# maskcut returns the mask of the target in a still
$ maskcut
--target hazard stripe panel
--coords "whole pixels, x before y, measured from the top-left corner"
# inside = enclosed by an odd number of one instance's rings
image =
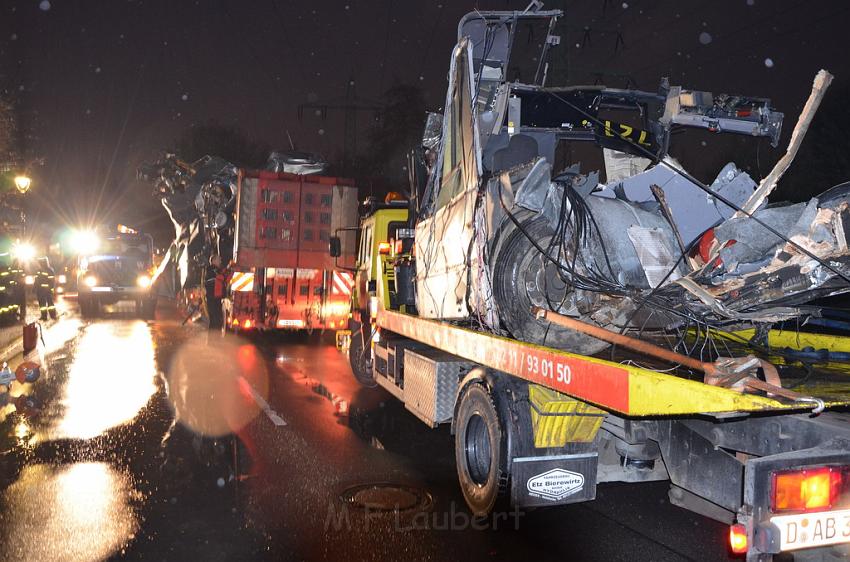
[[[333,271],[332,282],[334,294],[345,295],[351,295],[352,290],[354,283],[353,275],[347,272]]]
[[[752,411],[810,409],[805,405],[783,402],[763,396],[742,393],[663,373],[535,345],[455,326],[447,323],[424,319],[393,311],[379,310],[377,318],[378,326],[493,369],[504,372],[593,404],[606,410],[637,417],[695,414],[713,414]],[[827,408],[847,404],[846,400],[824,397]]]
[[[253,291],[254,273],[248,272],[233,272],[230,281],[230,287],[232,291]]]

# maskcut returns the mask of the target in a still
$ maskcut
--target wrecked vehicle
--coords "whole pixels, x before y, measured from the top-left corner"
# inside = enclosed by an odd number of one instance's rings
[[[161,269],[172,266],[175,273],[175,292],[181,295],[188,309],[194,311],[200,310],[217,324],[221,319],[223,290],[216,290],[216,276],[222,276],[234,259],[240,171],[235,165],[219,157],[208,155],[192,163],[183,162],[174,154],[164,154],[159,160],[142,165],[138,171],[138,178],[153,184],[153,194],[160,199],[175,228],[175,239],[161,263]],[[270,154],[265,170],[280,174],[306,175],[319,173],[327,169],[327,162],[309,153],[290,151],[275,151]]]
[[[462,18],[451,59],[444,115],[429,115],[422,144],[411,155],[411,200],[408,207],[374,205],[362,222],[356,297],[352,299],[350,363],[359,382],[384,388],[427,425],[451,424],[460,489],[473,515],[486,516],[504,499],[519,507],[539,507],[594,500],[598,482],[670,481],[670,503],[729,524],[729,548],[753,561],[793,552],[796,559],[814,559],[846,549],[850,538],[839,532],[850,518],[850,433],[848,364],[834,365],[832,351],[847,357],[850,338],[770,328],[779,322],[807,320],[824,312],[811,300],[848,291],[848,187],[837,187],[804,204],[775,206],[766,199],[792,160],[831,77],[820,72],[783,158],[759,184],[732,163],[723,166],[710,186],[699,182],[669,155],[673,132],[685,128],[755,136],[778,146],[783,116],[764,99],[683,90],[663,82],[659,92],[546,85],[546,52],[559,41],[552,33],[560,11],[543,11],[536,1],[524,12],[473,12]],[[789,351],[823,350],[830,359],[801,364]],[[535,44],[540,52],[521,54]]]
[[[145,164],[138,169],[138,177],[153,184],[154,188],[153,194],[160,199],[175,228],[175,239],[163,260],[163,267],[171,263],[176,269],[176,287],[177,291],[202,286],[206,270],[213,264],[226,264],[231,260],[235,225],[233,215],[236,202],[236,184],[238,170],[234,165],[218,157],[206,156],[193,163],[182,162],[175,154],[166,154],[155,162]]]
[[[765,192],[779,179],[772,174],[760,185],[730,162],[709,186],[700,183],[668,154],[674,131],[689,128],[766,138],[777,147],[783,118],[766,99],[684,90],[663,82],[658,93],[591,87],[545,87],[545,57],[553,36],[542,47],[531,83],[519,83],[510,75],[517,68],[511,57],[516,28],[506,19],[467,18],[459,24],[461,37],[452,62],[445,117],[432,119],[425,143],[437,144],[436,157],[422,175],[428,178],[418,202],[417,245],[417,309],[423,317],[458,320],[471,319],[493,332],[503,329],[520,339],[589,354],[609,345],[580,332],[539,322],[532,312],[533,305],[612,329],[671,332],[701,326],[759,326],[818,314],[818,308],[805,305],[813,299],[850,290],[847,246],[843,225],[848,216],[846,194],[830,193],[804,204],[768,208]]]

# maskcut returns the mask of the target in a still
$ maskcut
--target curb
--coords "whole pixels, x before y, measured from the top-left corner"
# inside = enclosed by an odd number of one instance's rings
[[[19,334],[13,338],[7,343],[0,346],[0,363],[5,362],[10,363],[15,357],[24,353],[23,344],[23,332],[24,324],[18,326],[19,330]],[[33,321],[41,324],[41,329],[45,330],[55,325],[63,316],[61,313],[58,318],[45,321],[35,320]]]
[[[12,359],[18,355],[23,354],[23,334],[14,338],[10,344],[5,345],[0,352],[0,362],[11,362]],[[21,326],[21,331],[24,329]]]

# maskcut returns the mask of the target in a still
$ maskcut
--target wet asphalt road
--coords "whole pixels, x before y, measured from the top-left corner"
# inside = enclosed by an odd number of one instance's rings
[[[315,336],[254,340],[208,334],[200,326],[182,325],[174,311],[162,305],[154,322],[137,321],[119,310],[93,322],[78,319],[72,309],[44,333],[44,345],[36,354],[45,371],[35,384],[12,387],[12,395],[27,394],[33,404],[0,408],[0,560],[439,560],[727,560],[724,526],[669,505],[666,484],[600,485],[595,502],[521,513],[505,511],[485,521],[471,521],[456,482],[452,441],[448,428],[428,429],[383,390],[359,388],[332,342]],[[401,504],[402,511],[381,511],[379,506]]]

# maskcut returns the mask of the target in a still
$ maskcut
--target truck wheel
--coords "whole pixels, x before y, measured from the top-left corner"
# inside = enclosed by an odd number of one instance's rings
[[[142,311],[142,318],[146,320],[154,320],[157,302],[156,298],[149,298],[142,301],[143,306]]]
[[[515,338],[532,343],[553,347],[584,355],[591,355],[607,348],[610,344],[579,332],[537,319],[531,311],[533,306],[548,308],[565,300],[573,289],[559,278],[555,265],[543,258],[531,242],[529,236],[541,247],[546,249],[554,233],[547,220],[542,217],[535,217],[522,223],[525,233],[516,228],[508,234],[503,246],[496,258],[494,269],[494,296],[500,320]]]
[[[136,300],[135,306],[136,316],[141,319],[148,320],[154,319],[156,301],[151,299],[142,298]]]
[[[80,312],[82,317],[86,318],[90,318],[95,316],[95,304],[94,300],[90,297],[84,297],[80,296],[79,299]]]
[[[354,376],[361,385],[371,388],[376,386],[368,344],[364,346],[364,343],[368,342],[368,336],[361,327],[359,330],[352,330],[349,348],[349,359]]]
[[[455,445],[456,467],[461,488],[467,504],[475,516],[485,516],[492,512],[497,503],[506,500],[508,487],[507,452],[505,433],[492,396],[488,389],[482,384],[474,383],[466,387],[461,397],[455,420]]]

